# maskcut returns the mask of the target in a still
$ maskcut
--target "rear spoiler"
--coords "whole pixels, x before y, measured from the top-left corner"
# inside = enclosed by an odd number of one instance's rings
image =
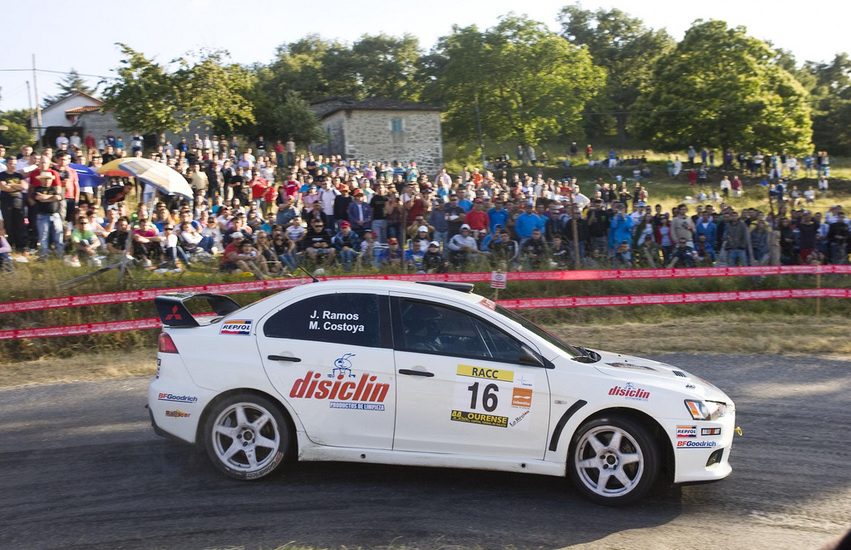
[[[208,306],[218,316],[225,316],[242,307],[232,299],[223,295],[208,293],[173,293],[155,297],[154,303],[162,324],[171,327],[197,327],[201,325],[186,306],[187,302],[195,298],[206,299]]]

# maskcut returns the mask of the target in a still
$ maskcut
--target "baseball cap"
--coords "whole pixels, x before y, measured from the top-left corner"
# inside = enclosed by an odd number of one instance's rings
[[[467,229],[465,230],[469,230],[471,229],[469,225],[467,224],[462,224],[460,228],[462,230]]]
[[[434,246],[434,247],[438,247],[441,245],[436,241],[432,241],[429,243],[429,247]]]
[[[428,227],[424,225],[418,227],[418,232],[428,232]]]
[[[347,228],[351,227],[351,225],[347,220],[346,222],[345,220],[340,222],[340,227],[343,228]]]
[[[243,233],[239,231],[238,231],[231,233],[231,239],[243,239],[244,237]]]

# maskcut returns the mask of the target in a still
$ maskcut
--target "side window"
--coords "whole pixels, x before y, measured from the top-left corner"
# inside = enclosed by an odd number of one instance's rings
[[[479,327],[493,360],[505,362],[517,362],[522,353],[522,345],[516,340],[504,332],[484,322],[479,322]]]
[[[266,337],[294,339],[373,347],[382,347],[381,327],[387,325],[382,318],[381,305],[385,302],[386,298],[371,294],[343,293],[311,297],[290,305],[271,316],[264,324],[264,333]]]
[[[520,354],[521,347],[518,342],[500,330],[468,313],[436,304],[402,299],[400,303],[400,337],[399,348],[408,351],[440,354],[508,362],[516,362]]]

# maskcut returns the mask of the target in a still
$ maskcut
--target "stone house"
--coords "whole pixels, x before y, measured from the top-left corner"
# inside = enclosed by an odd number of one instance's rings
[[[312,103],[311,108],[319,120],[326,137],[325,142],[311,144],[311,150],[318,154],[340,154],[343,158],[367,161],[399,161],[404,163],[414,160],[423,172],[433,174],[443,167],[443,154],[441,133],[440,110],[434,106],[406,101],[372,98],[359,101],[345,98],[331,98]]]
[[[82,138],[89,130],[98,138],[110,132],[122,134],[112,113],[102,109],[103,101],[98,98],[80,91],[76,91],[68,96],[45,107],[42,111],[42,135],[44,144],[53,145],[60,132],[64,132],[69,137],[76,131]],[[36,127],[34,119],[32,127]]]

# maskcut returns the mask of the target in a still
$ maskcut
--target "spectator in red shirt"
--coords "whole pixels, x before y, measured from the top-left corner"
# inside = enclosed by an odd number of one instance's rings
[[[474,207],[466,216],[465,221],[470,227],[473,234],[474,238],[478,239],[480,235],[486,234],[489,220],[487,214],[484,209],[483,199],[477,197],[474,201]]]

